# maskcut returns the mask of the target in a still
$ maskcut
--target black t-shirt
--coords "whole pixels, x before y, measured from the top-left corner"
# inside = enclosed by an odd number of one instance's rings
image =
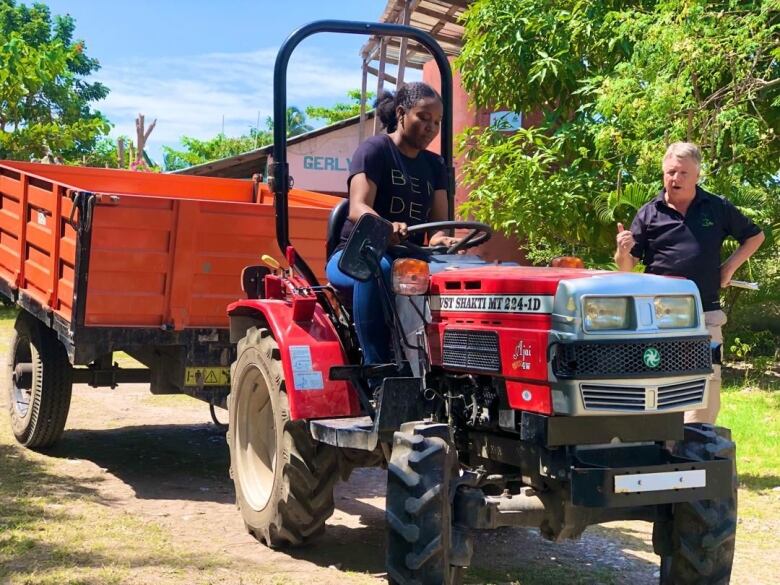
[[[420,151],[414,159],[403,155],[388,134],[382,134],[366,139],[356,150],[350,162],[349,184],[355,175],[363,173],[378,187],[373,207],[379,216],[391,222],[403,222],[410,226],[428,222],[434,199],[434,191],[447,188],[447,173],[442,157],[428,150]],[[341,233],[341,240],[336,250],[343,249],[354,226],[353,222],[346,220]],[[414,243],[423,244],[424,234],[417,234],[409,238]]]
[[[730,235],[741,243],[762,231],[726,199],[709,193],[697,186],[695,197],[684,216],[666,204],[663,191],[639,210],[631,226],[631,231],[637,243],[630,253],[645,264],[647,273],[685,277],[695,282],[700,292],[704,311],[719,310],[720,268],[721,262],[720,255],[722,243]]]

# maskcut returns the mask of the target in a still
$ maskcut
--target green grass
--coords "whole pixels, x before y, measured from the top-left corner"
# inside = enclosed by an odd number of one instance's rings
[[[763,390],[733,386],[724,388],[721,410],[717,424],[730,428],[737,447],[738,466],[742,487],[752,490],[765,490],[780,486],[780,383],[775,383],[767,390]]]
[[[17,313],[17,308],[0,304],[0,357],[4,358],[7,353],[10,339]]]
[[[718,424],[730,428],[737,447],[737,463],[740,481],[739,509],[740,527],[738,538],[744,545],[763,550],[769,546],[767,553],[775,554],[773,540],[767,540],[766,534],[776,532],[780,527],[780,491],[775,490],[780,487],[780,382],[774,380],[762,384],[763,389],[732,384],[724,388]]]

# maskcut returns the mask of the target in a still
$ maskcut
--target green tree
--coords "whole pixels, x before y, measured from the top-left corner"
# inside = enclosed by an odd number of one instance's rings
[[[68,161],[78,161],[94,147],[98,138],[108,132],[110,125],[101,113],[92,109],[91,104],[106,97],[108,89],[100,83],[87,81],[88,76],[99,69],[98,61],[87,56],[84,41],[74,41],[75,21],[69,16],[52,16],[48,7],[36,2],[29,7],[10,0],[0,0],[0,158],[19,159],[44,156],[48,150]]]
[[[347,103],[341,102],[335,104],[331,107],[310,106],[306,108],[305,112],[311,118],[325,120],[326,124],[330,125],[343,120],[359,115],[360,111],[360,107],[361,89],[352,89],[347,92],[347,97],[351,100]],[[372,92],[367,92],[366,98],[369,103],[376,95]]]
[[[306,114],[299,108],[295,106],[291,106],[287,108],[286,117],[287,136],[290,137],[305,133],[314,130],[312,126],[308,124]],[[268,116],[266,119],[266,124],[267,130],[271,133],[273,133],[274,124],[272,116]]]
[[[181,137],[182,149],[175,149],[167,146],[163,146],[163,163],[166,170],[177,170],[244,153],[273,143],[273,118],[269,116],[266,120],[266,129],[251,128],[248,134],[237,137],[229,137],[221,133],[215,137],[207,140],[202,140],[186,136]],[[287,108],[287,136],[289,137],[304,133],[314,129],[307,123],[306,114],[294,105]]]
[[[272,133],[265,130],[259,130],[252,128],[248,134],[237,137],[229,137],[221,133],[212,139],[202,140],[186,136],[181,137],[182,150],[163,146],[164,168],[169,171],[181,169],[211,161],[241,154],[272,143]]]
[[[465,179],[474,189],[463,211],[522,237],[532,258],[541,262],[563,252],[575,252],[596,264],[609,264],[614,248],[615,221],[629,221],[637,207],[651,198],[661,186],[660,161],[667,144],[678,139],[700,143],[705,153],[704,187],[731,199],[770,232],[780,226],[780,0],[640,0],[616,1],[476,0],[464,14],[465,46],[457,62],[465,85],[478,105],[513,110],[541,118],[535,126],[510,134],[494,128],[470,130],[462,138],[466,156]],[[765,256],[778,253],[770,241],[761,252]]]
[[[115,168],[127,170],[141,170],[155,172],[161,172],[162,168],[149,157],[145,150],[143,154],[143,165],[135,165],[136,147],[129,136],[121,136],[116,139],[104,136],[99,138],[91,150],[73,163],[84,166],[107,168]],[[123,144],[120,161],[120,150],[117,143],[121,140]]]
[[[110,137],[105,136],[97,139],[94,145],[90,151],[82,156],[78,163],[80,165],[85,166],[109,168],[121,168],[128,169],[130,164],[129,153],[125,153],[124,160],[121,166],[118,157],[117,140]],[[131,141],[128,137],[122,137],[127,144]]]

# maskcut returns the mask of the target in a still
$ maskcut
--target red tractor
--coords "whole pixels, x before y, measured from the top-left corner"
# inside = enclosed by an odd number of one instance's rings
[[[410,230],[469,229],[467,239],[452,249],[433,249],[397,250],[391,285],[396,296],[386,295],[380,306],[392,331],[395,360],[387,364],[363,363],[347,305],[330,285],[321,285],[288,240],[287,194],[290,184],[285,148],[286,66],[296,44],[313,33],[332,32],[408,37],[428,48],[439,66],[445,114],[442,126],[442,153],[452,178],[451,75],[447,58],[432,37],[421,31],[398,25],[324,21],[310,24],[291,35],[277,56],[274,85],[275,136],[272,184],[280,249],[287,251],[289,270],[246,269],[244,279],[247,297],[229,306],[231,340],[238,343],[237,361],[232,365],[228,440],[238,504],[249,532],[269,546],[298,545],[322,533],[334,508],[333,485],[356,466],[386,466],[387,572],[390,583],[457,584],[472,557],[471,531],[506,526],[536,526],[547,539],[577,538],[587,526],[617,519],[654,522],[653,545],[661,560],[660,584],[729,583],[736,525],[736,478],[734,446],[726,429],[683,423],[683,411],[706,405],[709,379],[719,348],[711,346],[696,286],[687,280],[569,268],[536,268],[483,262],[477,257],[457,253],[490,238],[489,226],[456,221],[416,226]],[[339,267],[356,279],[381,279],[377,262],[389,245],[390,225],[369,214],[357,222]],[[331,215],[329,242],[334,243],[347,212],[344,202]]]

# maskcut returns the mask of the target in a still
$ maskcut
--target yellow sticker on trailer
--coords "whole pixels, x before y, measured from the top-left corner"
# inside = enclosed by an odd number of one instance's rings
[[[185,369],[185,386],[230,386],[230,368],[226,367],[189,367]]]

